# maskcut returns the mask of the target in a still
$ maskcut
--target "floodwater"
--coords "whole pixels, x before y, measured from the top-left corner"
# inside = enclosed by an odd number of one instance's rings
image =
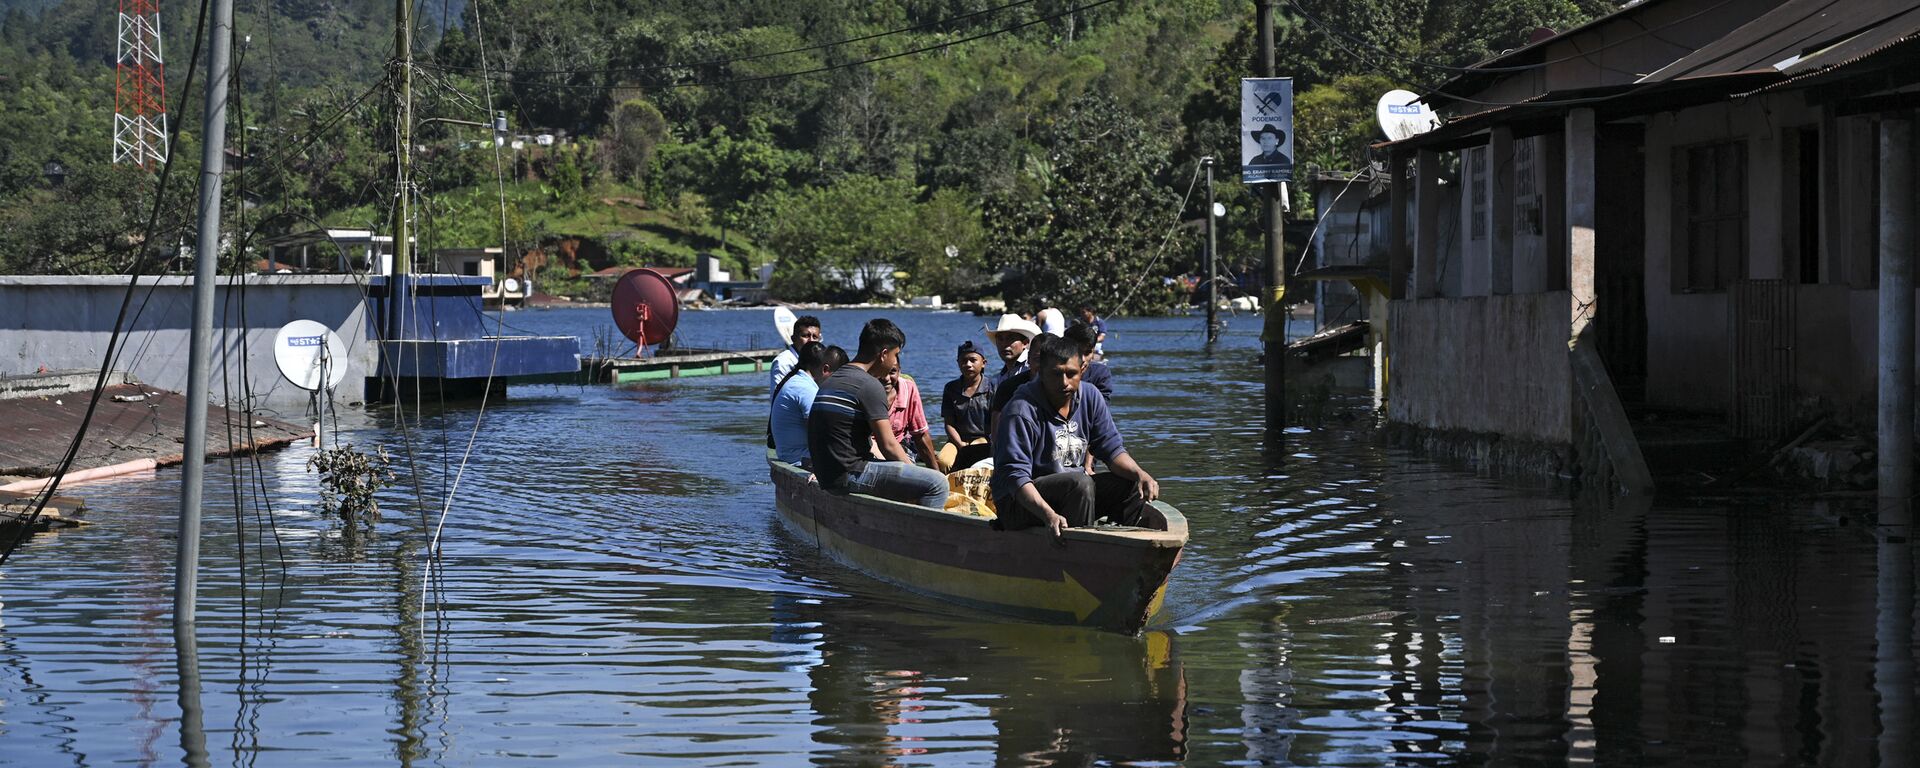
[[[1115,407],[1131,449],[1193,525],[1160,622],[1139,638],[1016,623],[908,596],[829,563],[777,521],[760,447],[767,383],[761,375],[691,379],[626,388],[529,385],[488,403],[469,458],[465,451],[479,408],[425,402],[404,412],[341,405],[338,438],[399,456],[402,472],[370,533],[320,514],[305,445],[210,469],[197,650],[177,645],[169,623],[178,471],[77,486],[98,525],[33,538],[0,573],[0,766],[223,765],[1272,765],[1685,764],[1910,765],[1913,719],[1912,544],[1878,541],[1864,507],[1759,496],[1673,505],[1579,505],[1537,482],[1490,478],[1386,448],[1356,411],[1321,408],[1277,450],[1261,441],[1256,318],[1238,317],[1214,353],[1203,353],[1196,319],[1122,320],[1114,324]],[[905,366],[936,399],[958,341],[980,335],[977,317],[905,310],[892,314],[910,334]],[[683,334],[708,343],[772,337],[765,310],[683,314]],[[605,310],[510,312],[504,321],[530,331],[604,335]],[[824,312],[828,341],[851,347],[868,310]],[[445,556],[429,569],[425,542],[438,530]]]

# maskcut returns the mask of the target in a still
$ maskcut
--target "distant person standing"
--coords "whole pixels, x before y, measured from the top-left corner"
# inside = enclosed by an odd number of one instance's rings
[[[799,360],[799,349],[808,342],[819,342],[823,339],[821,322],[816,316],[806,315],[797,318],[791,330],[790,346],[778,354],[774,360],[770,375],[770,398],[781,382],[797,365]]]
[[[949,489],[946,477],[936,470],[916,466],[904,447],[895,439],[890,417],[891,406],[881,379],[897,370],[906,339],[903,330],[884,318],[869,321],[861,331],[859,348],[854,359],[834,372],[820,387],[808,419],[808,444],[816,475],[822,487],[831,491],[869,494],[881,498],[919,504],[936,510],[944,508]],[[883,460],[871,459],[876,442]]]
[[[1107,327],[1103,319],[1099,318],[1091,307],[1087,305],[1080,305],[1077,310],[1080,321],[1090,326],[1095,332],[1095,337],[1093,354],[1096,359],[1104,357],[1104,341],[1107,335]]]

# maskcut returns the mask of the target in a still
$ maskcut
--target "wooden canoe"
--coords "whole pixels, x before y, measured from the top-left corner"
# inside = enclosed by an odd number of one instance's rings
[[[806,481],[806,471],[768,456],[780,514],[793,531],[813,541],[836,560],[883,581],[939,599],[1036,622],[1086,626],[1135,635],[1161,607],[1167,580],[1188,538],[1186,519],[1174,507],[1157,501],[1153,505],[1168,519],[1168,531],[1106,526],[1069,529],[1057,545],[1043,527],[1012,531],[993,530],[988,519],[855,494],[832,493]]]

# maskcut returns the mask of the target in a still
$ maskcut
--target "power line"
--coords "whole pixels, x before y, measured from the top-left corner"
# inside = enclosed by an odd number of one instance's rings
[[[826,43],[738,57],[686,63],[674,63],[638,66],[579,69],[533,69],[489,70],[483,61],[480,67],[427,63],[418,66],[446,71],[481,72],[491,75],[498,74],[601,74],[630,73],[676,69],[695,69],[819,50],[939,27],[1033,3],[1038,0],[1019,0],[995,7],[912,26],[864,35]]]
[[[1119,0],[1096,0],[1058,13],[1010,26],[957,39],[910,49],[890,54],[803,70],[724,80],[683,82],[658,84],[650,87],[665,89],[736,85],[817,74],[900,58],[943,49],[990,37],[1010,33],[1063,18],[1078,13],[1114,3]],[[501,70],[481,75],[484,79],[530,87],[601,91],[634,85],[609,84],[599,85],[525,81],[496,75],[512,75],[513,71]],[[550,74],[598,74],[593,70],[550,71]]]

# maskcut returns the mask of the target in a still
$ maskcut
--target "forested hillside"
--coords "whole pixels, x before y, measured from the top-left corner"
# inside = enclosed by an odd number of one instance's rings
[[[1231,209],[1221,247],[1229,265],[1258,258],[1256,208],[1235,183],[1237,78],[1254,74],[1251,0],[485,0],[416,7],[414,106],[424,248],[507,243],[561,288],[570,274],[616,264],[688,264],[698,251],[723,251],[737,269],[774,260],[776,291],[790,299],[858,299],[880,291],[882,273],[900,272],[898,291],[966,296],[1003,291],[1012,298],[1154,310],[1176,300],[1170,292],[1125,290],[1139,272],[1172,277],[1195,269],[1190,230],[1174,228],[1201,154],[1227,157],[1220,193]],[[229,228],[244,240],[321,223],[385,228],[391,200],[394,95],[387,86],[394,6],[371,0],[236,0],[238,100],[230,114]],[[110,164],[114,80],[115,8],[73,0],[36,11],[37,0],[5,0],[0,52],[0,269],[34,272],[119,271],[133,264],[155,189],[153,174]],[[1277,7],[1281,73],[1297,77],[1300,173],[1356,167],[1373,137],[1372,102],[1387,87],[1432,88],[1455,66],[1520,43],[1534,26],[1561,28],[1610,9],[1600,0],[1296,0]],[[172,117],[182,129],[156,247],[191,241],[191,183],[198,164],[200,79],[186,90],[199,5],[164,4]],[[506,113],[514,135],[555,134],[554,146],[493,147],[489,131],[427,118],[488,122],[491,111]]]

